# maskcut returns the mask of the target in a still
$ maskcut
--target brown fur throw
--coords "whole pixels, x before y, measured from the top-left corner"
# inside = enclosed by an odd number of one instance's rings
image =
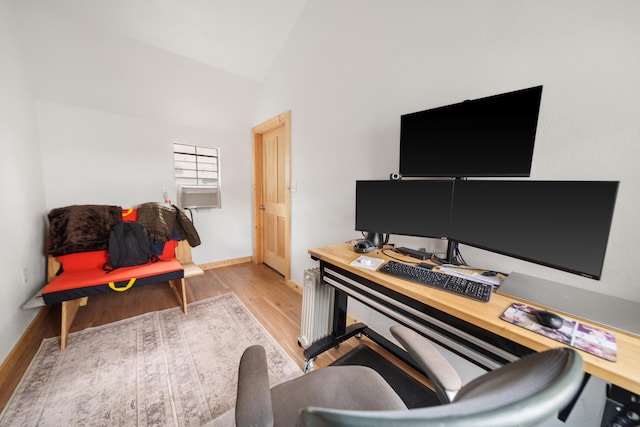
[[[49,224],[49,236],[48,255],[57,256],[73,253],[108,249],[109,232],[112,226],[122,221],[122,208],[118,206],[100,205],[73,205],[54,209],[48,214]]]
[[[180,240],[187,240],[191,247],[195,247],[201,244],[200,238],[192,222],[181,209],[174,205],[170,206],[155,202],[149,202],[138,205],[138,222],[144,225],[148,232],[151,239],[155,242],[165,242],[174,238],[174,231],[178,233]]]
[[[186,215],[183,210],[174,205],[173,206],[176,212],[176,228],[182,239],[186,239],[191,247],[195,247],[201,244],[201,241],[199,235],[192,222]]]
[[[171,207],[155,202],[149,202],[138,205],[138,222],[142,224],[146,229],[150,238],[155,242],[165,242],[171,239],[176,220],[175,215],[175,211]]]

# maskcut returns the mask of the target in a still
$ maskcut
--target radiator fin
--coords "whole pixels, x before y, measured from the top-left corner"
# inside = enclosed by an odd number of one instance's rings
[[[333,313],[334,297],[335,291],[333,287],[322,283],[321,276],[319,268],[308,269],[304,271],[301,325],[301,335],[298,341],[302,347],[307,348],[316,341],[331,334],[333,327]]]

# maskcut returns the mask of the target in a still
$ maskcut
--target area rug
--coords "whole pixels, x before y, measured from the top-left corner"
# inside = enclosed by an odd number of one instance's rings
[[[401,398],[408,408],[415,408],[440,405],[440,403],[434,391],[425,386],[421,383],[365,344],[359,344],[358,346],[332,363],[332,365],[356,365],[367,366],[377,371],[387,382]]]
[[[58,338],[45,339],[0,417],[0,426],[172,426],[233,425],[233,410],[236,394],[238,365],[242,353],[249,345],[262,344],[267,353],[271,385],[302,375],[302,371],[233,293],[189,303],[187,316],[178,307],[139,316],[70,334],[66,351],[60,352]]]

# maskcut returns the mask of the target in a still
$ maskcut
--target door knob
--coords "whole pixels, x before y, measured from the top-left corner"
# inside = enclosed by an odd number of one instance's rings
[[[259,208],[259,209],[263,210],[266,209],[264,205],[260,205]]]

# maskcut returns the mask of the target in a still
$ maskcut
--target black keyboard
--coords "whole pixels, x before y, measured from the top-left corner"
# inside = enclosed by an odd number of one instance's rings
[[[485,302],[490,300],[492,289],[492,285],[474,281],[438,272],[433,271],[429,269],[403,263],[393,261],[389,261],[379,269],[380,272],[411,281],[420,284],[451,292],[456,294]]]

